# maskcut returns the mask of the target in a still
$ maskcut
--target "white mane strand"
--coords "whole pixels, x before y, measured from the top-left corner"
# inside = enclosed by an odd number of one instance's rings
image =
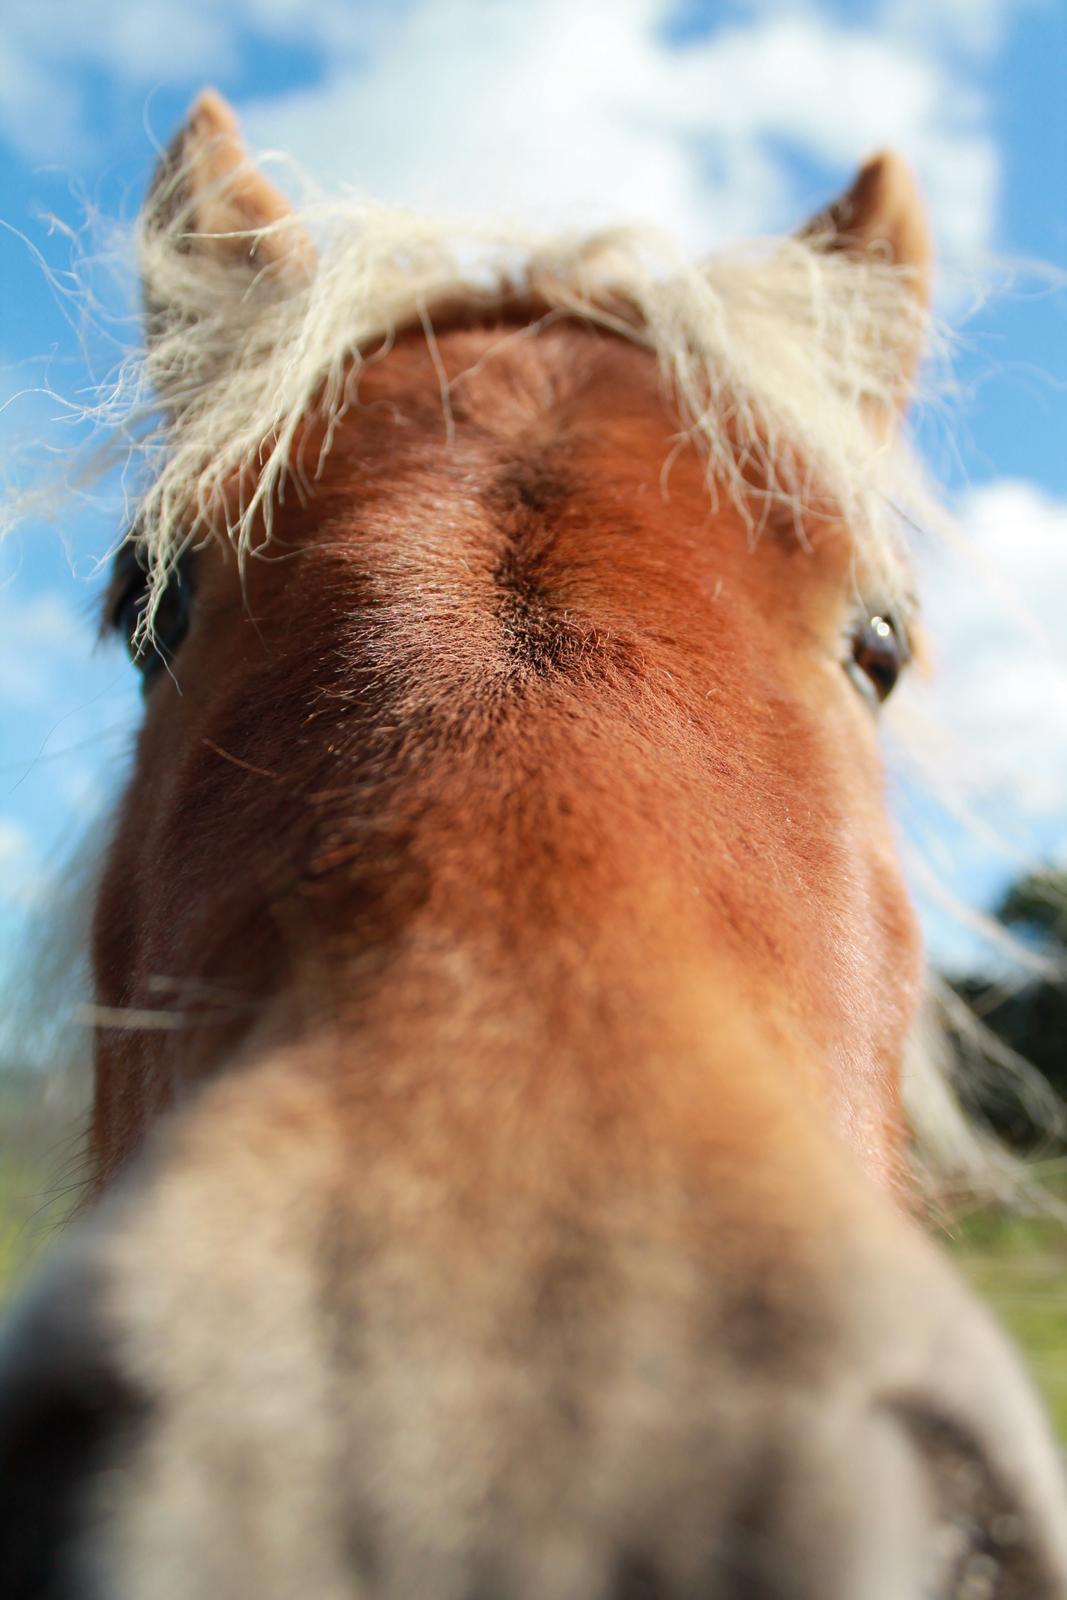
[[[293,219],[245,234],[226,234],[224,257],[207,252],[182,194],[180,170],[154,192],[142,222],[140,246],[152,336],[131,385],[144,415],[154,404],[157,419],[144,438],[147,484],[135,528],[157,597],[180,550],[211,532],[225,532],[242,555],[267,537],[288,476],[299,471],[293,446],[305,418],[325,422],[326,450],[337,418],[352,414],[361,365],[404,330],[421,328],[431,341],[434,319],[464,303],[491,319],[516,292],[538,300],[549,313],[608,328],[654,353],[683,429],[705,453],[710,488],[740,504],[755,531],[770,504],[787,507],[798,523],[817,515],[842,516],[854,531],[858,558],[890,600],[907,590],[898,512],[927,522],[935,510],[905,440],[884,420],[898,409],[904,355],[923,340],[926,316],[906,272],[882,260],[832,251],[820,237],[780,239],[692,266],[661,236],[627,229],[578,241],[475,228],[352,201],[310,207],[298,221],[319,247],[315,264],[304,254],[289,270],[277,245]],[[233,270],[232,243],[246,263],[265,260],[262,269]]]

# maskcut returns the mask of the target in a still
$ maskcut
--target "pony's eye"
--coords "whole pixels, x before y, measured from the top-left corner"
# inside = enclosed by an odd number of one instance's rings
[[[133,546],[127,546],[118,555],[112,587],[114,597],[108,607],[108,626],[125,640],[131,658],[142,674],[146,690],[154,682],[163,668],[172,660],[188,632],[193,598],[192,562],[188,554],[182,556],[176,564],[157,603],[150,638],[141,633],[141,624],[148,601],[149,579]]]
[[[908,660],[909,651],[900,627],[889,614],[873,613],[865,617],[852,633],[850,641],[850,655],[845,664],[852,680],[867,697],[878,703],[884,702],[892,692]]]

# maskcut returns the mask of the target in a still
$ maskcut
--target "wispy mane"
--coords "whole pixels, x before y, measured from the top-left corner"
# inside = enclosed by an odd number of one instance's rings
[[[146,439],[149,479],[135,530],[158,588],[183,546],[222,525],[240,552],[267,537],[290,478],[315,476],[322,459],[297,464],[294,446],[305,418],[324,423],[324,455],[342,418],[357,427],[359,373],[403,331],[420,329],[433,346],[433,328],[460,315],[492,321],[518,297],[548,318],[573,318],[648,348],[658,362],[680,426],[705,454],[710,491],[739,503],[755,530],[768,507],[788,507],[799,523],[813,515],[842,515],[854,530],[858,555],[890,596],[905,587],[898,513],[929,521],[934,505],[902,434],[879,423],[898,408],[903,358],[929,331],[907,273],[883,260],[834,252],[820,236],[775,239],[693,265],[663,236],[627,229],[576,240],[473,227],[352,201],[313,206],[299,220],[319,248],[313,267],[304,255],[288,271],[271,239],[291,221],[226,241],[245,240],[249,260],[268,259],[260,271],[240,271],[192,242],[193,224],[177,173],[153,193],[139,238],[152,335],[133,388],[165,414]]]

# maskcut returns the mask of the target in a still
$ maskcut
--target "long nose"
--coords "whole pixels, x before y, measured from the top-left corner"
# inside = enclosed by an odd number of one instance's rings
[[[727,1281],[706,1250],[646,1234],[638,1213],[595,1218],[585,1232],[555,1217],[536,1250],[512,1217],[484,1228],[470,1257],[445,1259],[437,1211],[414,1207],[407,1189],[388,1197],[389,1239],[381,1245],[355,1174],[339,1189],[311,1158],[283,1197],[269,1146],[236,1152],[215,1185],[163,1168],[134,1178],[61,1248],[11,1324],[0,1365],[0,1593],[11,1600],[468,1600],[1056,1600],[1067,1598],[1067,1497],[1056,1451],[1020,1366],[996,1327],[930,1247],[894,1216],[833,1241],[772,1282],[759,1240]],[[263,1204],[265,1178],[275,1179],[275,1205]]]

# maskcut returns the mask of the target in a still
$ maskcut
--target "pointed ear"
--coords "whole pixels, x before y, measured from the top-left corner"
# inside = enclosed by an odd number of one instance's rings
[[[915,303],[914,336],[900,352],[901,376],[900,399],[904,404],[922,354],[922,331],[930,300],[932,245],[925,208],[909,166],[893,152],[882,152],[867,160],[848,190],[809,221],[798,235],[822,251],[843,253],[862,261],[886,263],[898,267],[902,281],[912,290]]]
[[[310,240],[295,220],[287,200],[249,159],[233,109],[215,90],[205,89],[194,103],[185,122],[160,161],[149,190],[142,219],[142,262],[149,341],[160,319],[188,318],[190,306],[172,303],[179,278],[188,279],[189,270],[201,264],[242,275],[245,289],[306,280],[314,268],[315,256]],[[168,266],[176,267],[181,258],[185,270],[172,279]]]

